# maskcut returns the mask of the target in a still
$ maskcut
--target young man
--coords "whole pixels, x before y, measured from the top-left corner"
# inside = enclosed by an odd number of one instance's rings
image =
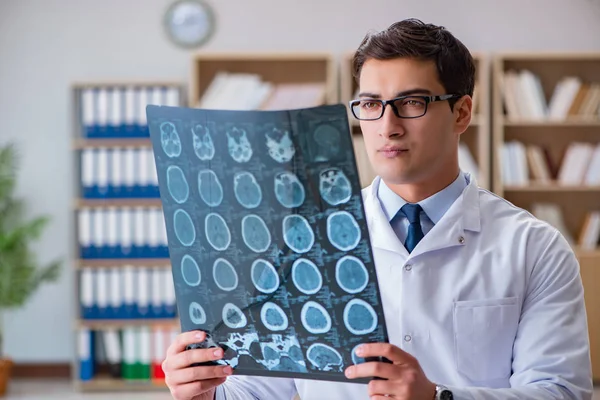
[[[297,391],[302,400],[400,399],[404,400],[463,399],[509,400],[592,399],[592,383],[586,316],[578,263],[568,244],[556,229],[491,193],[477,187],[475,178],[458,169],[458,140],[470,123],[475,70],[471,55],[465,46],[444,28],[407,19],[392,25],[386,30],[366,37],[355,54],[354,66],[360,89],[359,99],[350,103],[355,117],[359,118],[369,159],[378,176],[363,194],[390,343],[364,344],[360,357],[383,356],[393,363],[370,362],[350,367],[345,371],[348,378],[377,376],[367,385],[305,380],[232,376],[230,367],[187,367],[194,363],[221,358],[209,350],[184,351],[186,345],[204,340],[203,332],[182,333],[169,349],[163,366],[170,391],[176,400],[221,399],[291,399]]]

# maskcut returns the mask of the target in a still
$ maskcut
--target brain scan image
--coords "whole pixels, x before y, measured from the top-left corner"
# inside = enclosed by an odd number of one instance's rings
[[[246,215],[242,220],[242,235],[244,242],[248,248],[257,253],[265,252],[269,247],[271,243],[271,235],[269,229],[263,220],[258,215]]]
[[[163,122],[160,126],[161,138],[161,142],[162,148],[164,152],[168,157],[172,158],[179,157],[182,150],[182,146],[181,141],[176,128],[174,124],[170,122]]]
[[[169,192],[171,196],[178,204],[182,204],[188,199],[189,193],[189,186],[186,179],[184,174],[181,168],[177,166],[169,166],[167,169],[167,185]]]
[[[181,273],[185,283],[190,287],[194,287],[198,286],[201,282],[201,272],[199,267],[197,263],[191,256],[186,254],[181,261]]]
[[[251,272],[251,277],[253,285],[261,292],[267,294],[273,293],[278,289],[280,282],[279,275],[271,263],[263,259],[257,259],[252,263]]]
[[[226,250],[229,246],[231,242],[231,234],[223,217],[216,213],[211,213],[206,216],[205,223],[205,234],[209,243],[215,250],[222,251]]]
[[[226,131],[227,141],[229,154],[233,160],[234,160],[238,163],[244,163],[249,161],[252,156],[253,152],[250,142],[248,139],[246,130],[239,128],[235,127]]]
[[[352,193],[352,189],[350,181],[344,173],[343,171],[338,168],[330,168],[321,172],[319,178],[319,188],[321,196],[328,204],[335,206],[346,203],[350,200]]]
[[[191,302],[189,308],[189,316],[192,323],[196,325],[202,325],[206,323],[207,319],[206,314],[202,306],[196,302]]]
[[[301,317],[302,323],[306,330],[313,334],[323,334],[330,331],[332,323],[331,318],[327,310],[320,304],[314,301],[308,301],[303,306],[301,312]]]
[[[239,307],[231,303],[228,303],[224,306],[222,314],[223,322],[229,327],[233,329],[237,329],[245,327],[247,323],[247,318]]]
[[[216,149],[208,128],[204,125],[200,124],[196,124],[192,129],[193,143],[194,152],[198,159],[204,161],[208,161],[213,159],[215,154]]]
[[[340,150],[341,134],[335,127],[329,124],[322,124],[315,129],[312,136],[313,142],[313,152],[315,152],[312,159],[316,162],[328,162],[337,157]]]
[[[237,201],[244,207],[248,209],[253,209],[259,206],[262,200],[262,190],[254,175],[248,172],[244,171],[235,174],[234,179],[234,191]]]
[[[347,293],[354,294],[361,292],[367,286],[369,279],[368,272],[364,264],[355,256],[348,255],[341,258],[336,264],[336,272],[335,274],[338,285]]]
[[[310,363],[319,370],[327,371],[334,370],[341,371],[343,367],[343,359],[340,353],[332,347],[328,345],[320,343],[315,343],[308,348],[306,356]]]
[[[345,306],[343,316],[345,326],[353,335],[364,335],[373,332],[377,326],[377,315],[371,305],[364,300],[355,298],[349,301]]]
[[[303,216],[297,215],[289,215],[283,218],[283,234],[286,245],[291,249],[297,253],[306,253],[312,248],[315,239],[313,230],[307,220]]]
[[[281,307],[276,304],[272,302],[267,302],[262,306],[260,316],[261,320],[265,327],[272,331],[278,332],[279,331],[285,331],[288,327],[288,319],[286,314]]]
[[[220,205],[223,199],[223,188],[217,176],[213,170],[205,169],[198,172],[198,184],[200,196],[203,201],[210,207],[216,207]]]
[[[218,258],[213,265],[213,278],[216,284],[221,290],[226,291],[231,291],[237,288],[238,284],[238,275],[234,267],[230,262],[223,258]]]
[[[361,232],[359,226],[353,215],[346,211],[339,211],[331,214],[327,219],[327,235],[331,244],[341,251],[348,251],[352,250],[357,246],[361,239]]]
[[[176,237],[183,246],[190,246],[194,243],[196,236],[196,232],[192,220],[190,216],[185,210],[181,209],[177,209],[174,214],[173,221],[173,225]]]
[[[322,288],[323,280],[321,273],[315,264],[310,260],[302,258],[298,258],[292,265],[292,280],[296,288],[301,292],[307,295],[311,295],[316,293]]]
[[[301,206],[305,199],[305,191],[303,186],[295,174],[288,172],[283,172],[276,175],[274,179],[275,194],[278,201],[281,205],[287,208],[295,208]]]
[[[285,163],[290,161],[293,157],[295,153],[295,148],[291,138],[290,132],[286,130],[281,130],[273,127],[273,130],[265,134],[268,153],[271,158],[279,163]]]

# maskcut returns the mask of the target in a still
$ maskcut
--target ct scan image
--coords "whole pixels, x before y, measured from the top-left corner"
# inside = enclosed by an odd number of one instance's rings
[[[305,109],[278,111],[228,111],[159,106],[147,106],[147,117],[159,181],[160,194],[167,230],[169,250],[182,331],[204,330],[209,338],[195,347],[223,347],[226,357],[214,363],[233,366],[234,374],[289,377],[347,382],[343,372],[348,366],[365,361],[352,352],[358,344],[370,342],[388,342],[387,334],[367,227],[346,109],[343,105],[328,105]]]

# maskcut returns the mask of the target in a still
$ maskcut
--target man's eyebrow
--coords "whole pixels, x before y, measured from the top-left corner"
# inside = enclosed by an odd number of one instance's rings
[[[430,90],[423,88],[416,88],[408,90],[399,92],[393,97],[407,96],[405,95],[422,94],[431,95],[432,92]],[[360,98],[365,98],[380,99],[381,97],[379,94],[367,92],[362,92],[357,96]]]

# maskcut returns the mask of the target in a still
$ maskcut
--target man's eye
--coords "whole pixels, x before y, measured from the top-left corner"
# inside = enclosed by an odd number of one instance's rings
[[[367,109],[371,109],[375,108],[379,106],[379,104],[378,102],[368,101],[365,101],[361,102],[361,107]]]

